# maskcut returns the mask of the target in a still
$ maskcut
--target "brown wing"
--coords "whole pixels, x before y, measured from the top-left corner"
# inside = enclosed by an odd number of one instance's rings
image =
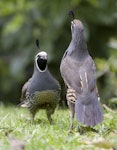
[[[77,93],[81,93],[81,85],[80,81],[79,70],[78,71],[79,67],[79,63],[75,60],[68,56],[64,58],[61,63],[60,68],[61,74],[62,76],[64,81],[68,88],[74,89]]]
[[[79,61],[71,59],[73,58],[68,57],[64,58],[61,64],[60,68],[62,76],[64,80],[64,81],[68,87],[73,89],[79,94],[81,94],[83,92],[93,92],[91,91],[95,90],[96,86],[96,76],[95,74],[96,70],[95,65],[91,57],[90,56],[88,57],[83,61],[81,62]]]
[[[23,85],[22,90],[21,97],[21,101],[26,97],[26,93],[28,89],[31,79],[31,78]]]
[[[94,91],[96,92],[97,97],[99,97],[98,91],[96,83],[96,67],[94,62],[93,62],[90,72],[88,74],[88,79],[89,89],[91,92]]]
[[[82,67],[81,70],[82,76],[82,80],[84,87],[83,86],[84,90],[86,90],[89,92],[91,92],[95,90],[96,90],[96,68],[94,62],[91,57],[89,57],[86,62],[85,64],[86,65]]]

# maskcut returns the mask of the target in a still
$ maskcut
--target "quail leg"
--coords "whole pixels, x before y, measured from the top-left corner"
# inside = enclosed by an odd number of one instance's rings
[[[73,124],[75,112],[75,105],[72,103],[68,102],[69,107],[70,111],[71,122],[70,123],[70,130],[73,130]]]
[[[31,119],[30,124],[33,125],[34,121],[34,116],[36,115],[30,112]]]
[[[52,121],[51,115],[52,115],[54,111],[53,112],[53,108],[50,108],[46,109],[46,114],[50,124],[51,126],[53,122]]]
[[[70,111],[71,121],[70,126],[70,130],[74,129],[73,128],[73,124],[75,112],[75,107],[76,95],[75,90],[74,90],[70,88],[68,88],[67,91],[66,97]]]
[[[37,109],[35,108],[30,110],[31,122],[30,122],[32,126],[34,123],[34,118],[37,111]]]

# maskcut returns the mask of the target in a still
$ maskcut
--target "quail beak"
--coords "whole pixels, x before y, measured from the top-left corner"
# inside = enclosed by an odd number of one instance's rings
[[[72,26],[75,25],[74,19],[72,22],[71,20],[71,24]]]

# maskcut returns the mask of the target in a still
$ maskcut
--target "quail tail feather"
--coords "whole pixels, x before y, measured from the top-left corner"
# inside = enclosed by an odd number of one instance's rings
[[[78,100],[76,100],[75,107],[75,111],[77,120],[82,123],[88,126],[92,127],[103,121],[103,115],[102,110],[100,104],[100,103],[97,98],[96,99],[92,99],[94,100],[90,103],[89,104],[85,104]]]

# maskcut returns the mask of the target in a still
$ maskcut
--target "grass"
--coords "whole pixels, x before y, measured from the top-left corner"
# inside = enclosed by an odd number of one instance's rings
[[[102,124],[96,126],[95,129],[99,131],[98,133],[88,131],[84,134],[82,135],[81,136],[77,130],[77,123],[75,120],[74,125],[75,127],[73,131],[69,132],[69,124],[70,120],[69,115],[69,110],[67,109],[57,109],[52,117],[53,117],[54,124],[50,126],[45,113],[42,109],[37,114],[35,118],[35,121],[33,125],[30,125],[30,116],[28,111],[29,110],[18,107],[10,106],[5,107],[4,105],[0,105],[0,150],[9,150],[10,145],[9,136],[11,134],[17,139],[22,140],[24,141],[26,146],[25,150],[86,150],[93,150],[108,149],[112,149],[112,147],[116,147],[117,145],[117,110],[110,112],[112,111],[105,110],[104,113],[104,120]]]

